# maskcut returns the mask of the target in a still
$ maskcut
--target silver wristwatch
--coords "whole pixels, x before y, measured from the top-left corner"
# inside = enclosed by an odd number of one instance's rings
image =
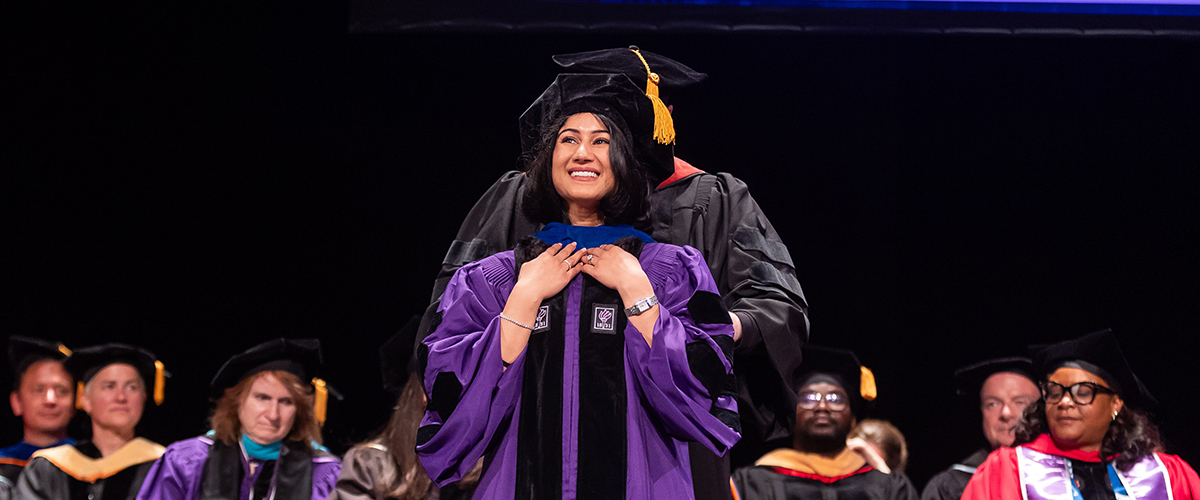
[[[639,315],[647,311],[659,302],[656,295],[652,295],[636,302],[631,306],[624,310],[626,316],[629,317]]]

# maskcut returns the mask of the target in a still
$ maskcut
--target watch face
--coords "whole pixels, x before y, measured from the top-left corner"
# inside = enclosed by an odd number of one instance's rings
[[[624,310],[627,316],[636,316],[646,311],[658,303],[656,295],[652,295],[644,299],[640,300],[630,307]]]

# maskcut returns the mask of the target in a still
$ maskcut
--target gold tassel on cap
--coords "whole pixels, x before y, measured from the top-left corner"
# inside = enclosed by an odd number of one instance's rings
[[[659,75],[653,72],[645,59],[637,48],[631,46],[630,50],[637,55],[645,67],[648,74],[648,78],[646,86],[646,95],[652,103],[655,117],[654,132],[654,139],[661,144],[673,144],[675,140],[675,132],[671,115],[669,110],[659,97],[658,85],[660,81]]]
[[[165,365],[160,361],[155,360],[155,376],[153,397],[156,405],[161,405],[165,398]]]
[[[59,352],[68,357],[72,355],[72,351],[64,345],[60,343],[57,347]]]
[[[313,378],[312,383],[315,389],[314,414],[319,425],[323,426],[327,416],[328,389],[324,380],[317,378]]]
[[[82,400],[85,390],[85,385],[83,381],[78,381],[75,402],[75,406],[77,410],[83,410]]]
[[[867,401],[873,401],[877,396],[877,389],[874,375],[872,371],[865,367],[861,367],[861,372],[860,391],[863,398]]]

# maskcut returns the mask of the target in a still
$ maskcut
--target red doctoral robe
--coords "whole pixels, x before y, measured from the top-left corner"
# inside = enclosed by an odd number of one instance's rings
[[[992,452],[983,464],[979,466],[966,488],[961,500],[1023,500],[1022,489],[1017,461],[1016,448],[1004,447]],[[1200,492],[1200,478],[1192,467],[1176,455],[1155,453],[1166,469],[1170,482],[1170,489],[1174,500],[1195,499]],[[1039,452],[1089,462],[1102,462],[1098,452],[1087,452],[1076,450],[1063,450],[1058,448],[1048,434],[1043,434],[1030,443],[1019,445]]]

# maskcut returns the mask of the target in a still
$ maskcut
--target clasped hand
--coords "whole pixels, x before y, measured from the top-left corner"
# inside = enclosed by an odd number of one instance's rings
[[[558,244],[552,245],[534,259],[525,263],[521,267],[516,286],[540,301],[557,295],[580,271],[588,274],[607,287],[616,290],[625,299],[627,295],[640,297],[654,292],[637,258],[616,245],[603,245],[597,248],[575,250],[577,244],[573,242],[566,245]]]

